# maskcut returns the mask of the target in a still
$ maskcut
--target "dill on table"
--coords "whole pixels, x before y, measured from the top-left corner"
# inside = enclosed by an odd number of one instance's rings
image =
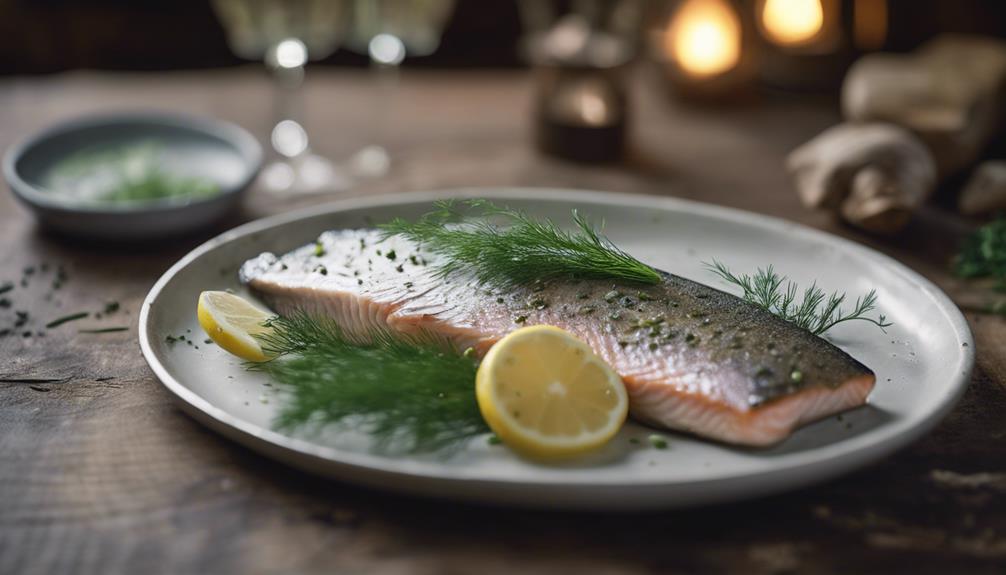
[[[954,272],[960,277],[970,279],[988,278],[994,280],[994,290],[1006,293],[1006,216],[999,215],[996,219],[984,225],[965,239],[958,254],[953,261]],[[1006,316],[1006,299],[1000,299],[979,305],[967,304],[959,304],[962,310]]]
[[[992,278],[996,280],[998,289],[1006,292],[1006,216],[1000,216],[991,222],[981,227],[965,239],[957,256],[954,261],[954,270],[958,276],[965,278]]]
[[[265,324],[272,329],[258,336],[266,353],[277,356],[270,361],[248,365],[249,369],[263,372],[290,395],[275,422],[277,429],[288,430],[300,428],[310,431],[332,424],[352,426],[372,435],[377,451],[428,452],[457,448],[473,438],[489,431],[479,411],[474,390],[477,362],[472,358],[446,348],[432,338],[397,339],[386,333],[373,333],[365,344],[347,336],[333,320],[298,313],[287,317],[275,317]]]
[[[610,279],[656,285],[662,278],[657,271],[618,248],[595,228],[586,217],[574,210],[572,216],[577,231],[566,231],[549,219],[536,219],[522,211],[498,206],[484,200],[468,200],[463,202],[443,201],[435,203],[436,209],[414,222],[399,218],[380,226],[386,237],[400,235],[445,258],[436,270],[442,277],[460,270],[469,270],[483,283],[505,286],[521,285],[549,279]]]
[[[53,320],[44,325],[46,328],[51,329],[68,322],[86,318],[90,316],[90,312],[80,312],[78,313],[70,314]]]
[[[798,285],[777,273],[771,265],[766,268],[759,268],[755,275],[735,274],[723,263],[713,260],[712,264],[706,264],[707,268],[725,281],[741,289],[743,299],[781,318],[809,331],[815,335],[821,335],[839,323],[858,320],[874,324],[883,330],[891,325],[883,314],[875,318],[867,315],[875,309],[877,298],[875,290],[871,290],[864,296],[857,298],[851,310],[847,312],[841,307],[846,300],[846,294],[835,292],[828,295],[814,283],[800,294]]]

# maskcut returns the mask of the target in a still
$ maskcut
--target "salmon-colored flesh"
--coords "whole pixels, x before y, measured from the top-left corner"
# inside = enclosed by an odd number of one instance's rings
[[[446,279],[434,273],[436,258],[399,237],[382,241],[374,230],[349,230],[322,234],[317,245],[308,245],[279,258],[267,253],[245,263],[240,277],[278,313],[287,314],[300,310],[333,318],[350,334],[365,335],[379,329],[413,335],[422,333],[439,337],[461,349],[472,347],[481,355],[507,333],[522,326],[540,323],[561,326],[586,342],[622,376],[630,398],[630,414],[643,422],[732,443],[761,446],[781,441],[802,424],[863,404],[875,383],[872,372],[830,344],[724,293],[670,275],[665,285],[635,291],[605,281],[563,282],[509,289],[492,289],[456,275]],[[674,337],[652,340],[623,325],[657,312],[660,302],[674,301],[674,309],[665,305]],[[767,388],[756,380],[768,365],[783,383],[790,377],[800,385]],[[616,289],[626,293],[624,306],[610,296]]]

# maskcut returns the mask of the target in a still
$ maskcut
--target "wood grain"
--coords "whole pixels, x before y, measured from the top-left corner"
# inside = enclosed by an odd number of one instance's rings
[[[836,573],[840,572],[995,573],[1006,564],[1006,326],[1001,318],[974,320],[979,365],[965,399],[934,433],[884,462],[829,484],[752,502],[685,511],[616,515],[542,512],[478,507],[400,497],[313,478],[257,456],[209,432],[182,414],[147,369],[136,343],[137,306],[157,277],[174,261],[213,232],[160,245],[115,248],[50,237],[39,230],[7,192],[0,193],[0,282],[15,282],[10,309],[0,309],[0,328],[13,322],[15,310],[28,311],[31,334],[0,337],[0,573],[543,573],[583,571],[618,574],[720,571],[755,573]],[[879,241],[801,209],[781,167],[786,152],[838,118],[832,102],[778,99],[726,110],[684,108],[672,103],[645,76],[633,88],[633,149],[627,161],[618,166],[577,166],[541,157],[530,148],[529,76],[522,72],[406,73],[380,134],[375,130],[371,78],[359,72],[310,73],[304,112],[316,151],[338,159],[379,137],[395,157],[390,177],[358,187],[353,194],[479,185],[559,186],[671,195],[723,204],[788,218],[866,243],[901,260],[953,293],[966,289],[946,273],[946,261],[967,223],[933,208],[897,240]],[[81,73],[0,81],[0,143],[2,147],[55,121],[94,111],[159,108],[215,116],[238,122],[263,139],[269,128],[270,92],[257,70],[239,70],[151,75]],[[255,194],[244,210],[218,229],[252,218],[330,199],[322,196],[294,202]],[[108,301],[120,301],[120,311],[47,330],[40,326],[68,312],[100,312]],[[79,327],[130,326],[122,333],[78,334]],[[61,265],[70,279],[57,291],[51,283]],[[36,267],[25,288],[20,285],[26,267]]]

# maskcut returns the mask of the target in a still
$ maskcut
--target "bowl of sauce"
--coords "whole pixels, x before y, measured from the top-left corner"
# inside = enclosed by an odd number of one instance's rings
[[[3,175],[15,196],[34,212],[41,226],[65,234],[102,240],[141,240],[183,235],[211,225],[236,208],[242,196],[257,175],[262,159],[261,147],[252,135],[234,124],[211,119],[159,113],[94,116],[61,123],[39,133],[10,148],[3,158]]]

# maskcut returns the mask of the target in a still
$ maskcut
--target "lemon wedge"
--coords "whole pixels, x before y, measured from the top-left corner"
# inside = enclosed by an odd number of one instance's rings
[[[257,307],[241,297],[224,291],[204,291],[199,296],[197,310],[199,323],[208,336],[224,350],[245,360],[260,362],[269,359],[254,336],[269,332],[272,328],[267,327],[262,324],[275,315]]]
[[[516,330],[495,344],[486,355],[477,372],[476,393],[481,413],[490,427],[505,444],[526,455],[541,459],[554,459],[579,454],[602,446],[616,434],[626,419],[628,407],[627,395],[620,377],[588,345],[562,329],[550,326],[538,325]]]

